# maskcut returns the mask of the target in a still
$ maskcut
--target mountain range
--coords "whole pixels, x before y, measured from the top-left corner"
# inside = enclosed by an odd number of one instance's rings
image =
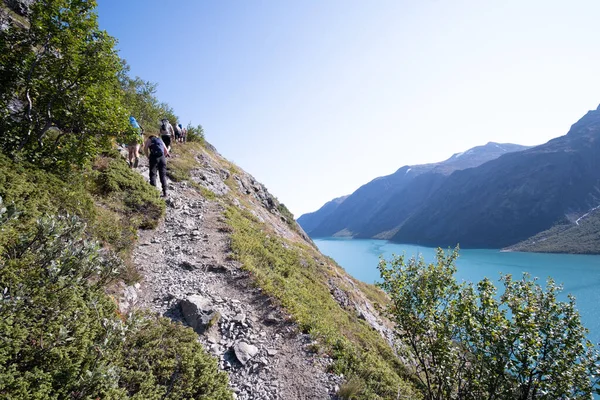
[[[351,194],[331,201],[315,212],[303,215],[297,221],[311,237],[340,236],[344,237],[389,239],[398,242],[442,247],[459,245],[466,248],[503,248],[512,246],[516,250],[563,252],[600,253],[600,225],[592,221],[600,221],[600,124],[600,108],[589,112],[570,128],[567,134],[539,146],[531,147],[491,142],[454,155],[443,162],[432,164],[405,166],[390,175],[374,179]]]

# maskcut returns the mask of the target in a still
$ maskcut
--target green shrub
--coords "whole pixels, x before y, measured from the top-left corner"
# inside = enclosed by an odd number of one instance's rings
[[[544,399],[590,399],[598,389],[598,370],[600,355],[586,337],[588,331],[583,326],[571,295],[566,303],[556,300],[560,289],[550,278],[544,288],[525,274],[521,280],[515,280],[509,275],[502,277],[504,292],[500,297],[493,283],[487,278],[476,284],[458,283],[455,279],[457,251],[446,253],[438,248],[436,263],[427,264],[421,259],[412,258],[406,263],[403,256],[396,256],[389,262],[381,260],[379,267],[383,280],[381,285],[392,299],[387,313],[396,325],[395,334],[404,346],[398,346],[405,357],[414,362],[416,376],[421,383],[427,399],[442,400],[453,398],[472,400],[488,398],[529,400]]]
[[[137,315],[124,322],[119,318],[114,302],[104,294],[105,285],[117,276],[121,266],[120,261],[85,238],[85,224],[75,217],[49,217],[40,219],[34,227],[12,239],[0,252],[0,398],[18,400],[41,399],[218,399],[230,399],[226,374],[217,371],[216,361],[205,353],[192,330],[163,318]],[[19,219],[0,217],[0,236],[12,235],[11,225],[20,224]]]
[[[102,243],[111,247],[111,249],[118,253],[129,250],[137,238],[137,232],[135,228],[132,224],[132,219],[126,215],[120,214],[103,206],[98,205],[96,209],[96,219],[90,227],[90,231],[93,232],[94,237]]]
[[[19,163],[0,155],[0,197],[4,198],[5,204],[16,206],[20,213],[21,225],[11,227],[17,233],[29,228],[32,223],[41,216],[62,213],[76,215],[88,224],[87,233],[127,259],[137,236],[137,228],[151,228],[156,226],[164,213],[165,205],[157,191],[144,181],[141,176],[127,167],[118,154],[117,159],[106,156],[99,157],[95,163],[95,169],[78,170],[68,179],[38,168],[32,164],[24,162]],[[127,274],[132,277],[137,274]]]
[[[279,203],[277,207],[278,210],[285,219],[285,221],[292,229],[297,230],[294,216],[290,210],[282,203]]]
[[[131,221],[134,228],[151,229],[156,227],[165,211],[165,203],[160,197],[158,191],[147,183],[139,174],[131,170],[124,160],[105,157],[101,157],[96,160],[94,167],[92,191],[104,199],[103,203],[109,210],[120,211]]]
[[[100,256],[97,247],[83,240],[84,225],[72,218],[43,218],[32,231],[20,234],[2,253],[0,259],[0,285],[3,289],[0,306],[0,397],[13,399],[84,398],[94,395],[117,399],[120,392],[110,367],[113,357],[113,347],[120,343],[119,331],[113,326],[120,323],[116,318],[114,303],[103,294],[103,287],[118,271],[118,262],[110,256]],[[0,235],[7,234],[6,224],[2,224]]]
[[[355,377],[350,379],[346,382],[340,386],[338,393],[338,397],[343,400],[348,400],[357,399],[359,395],[363,388],[364,384],[362,380]]]
[[[56,214],[59,210],[83,217],[92,217],[94,213],[94,205],[93,198],[86,192],[82,179],[74,177],[68,182],[55,175],[42,170],[31,164],[25,162],[21,163],[15,162],[0,154],[0,194],[4,199],[5,204],[18,204],[22,222],[26,224],[44,215]]]
[[[186,129],[187,129],[187,141],[192,142],[197,142],[201,144],[205,144],[205,137],[203,127],[200,125],[195,126],[195,127],[190,124],[189,123]]]
[[[123,354],[123,368],[121,372],[121,385],[127,390],[128,394],[144,400],[181,399],[201,399],[220,400],[233,399],[227,387],[228,381],[226,373],[218,371],[216,359],[208,356],[197,339],[197,334],[191,329],[162,318],[142,314],[133,317],[131,325],[135,326],[125,338]]]
[[[0,195],[7,205],[15,204],[21,215],[22,224],[14,229],[19,230],[28,226],[40,216],[67,213],[78,216],[89,225],[88,233],[119,251],[130,248],[136,236],[136,228],[152,228],[157,225],[165,210],[165,204],[155,189],[145,182],[143,178],[127,167],[124,161],[107,157],[101,157],[97,159],[94,170],[80,171],[67,180],[25,162],[19,163],[0,155]],[[98,199],[101,204],[97,205]]]

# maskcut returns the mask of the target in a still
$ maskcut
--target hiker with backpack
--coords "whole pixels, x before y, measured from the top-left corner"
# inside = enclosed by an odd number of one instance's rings
[[[161,120],[161,125],[160,132],[162,140],[166,146],[166,147],[169,151],[171,148],[171,138],[175,135],[174,130],[172,126],[169,122],[168,119],[165,118]]]
[[[182,125],[181,123],[177,124],[177,125],[181,133],[180,132],[179,141],[180,143],[184,143],[185,141],[186,130],[185,129]]]
[[[144,147],[144,153],[149,159],[149,174],[150,184],[156,187],[156,174],[158,173],[161,184],[163,194],[162,197],[167,197],[166,161],[166,157],[170,157],[167,145],[158,137],[152,134],[146,141]]]
[[[187,141],[187,128],[183,127],[182,128],[182,143],[186,143]]]
[[[138,124],[137,120],[132,115],[129,118],[130,125],[125,135],[125,143],[127,144],[128,152],[128,165],[132,168],[137,168],[139,164],[139,152],[140,146],[143,142],[143,135],[144,131],[142,126]]]
[[[180,142],[182,135],[181,124],[179,124],[175,123],[174,127],[175,135],[175,142]]]

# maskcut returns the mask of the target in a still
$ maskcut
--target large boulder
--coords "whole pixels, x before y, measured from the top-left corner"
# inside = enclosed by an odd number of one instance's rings
[[[200,295],[192,295],[181,302],[181,306],[182,312],[186,321],[197,333],[201,334],[205,332],[217,317],[218,319],[217,312],[209,299]]]

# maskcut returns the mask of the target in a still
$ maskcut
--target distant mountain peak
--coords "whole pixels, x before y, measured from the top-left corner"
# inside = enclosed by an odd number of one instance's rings
[[[497,158],[507,153],[525,150],[530,147],[509,143],[500,143],[489,141],[484,145],[476,146],[463,152],[453,154],[451,157],[444,161],[435,164],[431,164],[437,172],[448,174],[456,170],[474,167],[478,166],[486,162]]]
[[[424,196],[418,198],[416,203],[420,203],[431,192],[437,187],[440,182],[455,171],[475,167],[504,155],[508,153],[526,149],[528,147],[512,144],[501,144],[494,142],[489,142],[485,145],[478,146],[456,154],[444,161],[436,163],[417,165],[405,165],[392,174],[376,178],[362,186],[349,196],[345,196],[328,202],[315,212],[304,214],[297,220],[307,233],[318,236],[332,236],[336,234],[352,232],[351,236],[366,237],[372,236],[371,227],[377,225],[376,221],[380,215],[384,227],[372,235],[384,231],[393,231],[403,217],[388,218],[388,212],[399,214],[403,212],[395,206],[399,196],[416,180],[420,182],[411,187],[417,191],[410,196]],[[387,226],[387,221],[397,221],[398,223],[391,222],[393,226]]]
[[[341,203],[351,195],[345,195],[336,198],[330,201],[333,203],[339,204]]]
[[[506,149],[507,145],[511,145],[515,146],[512,144],[507,144],[494,142],[490,141],[491,142],[486,143],[486,145],[482,147],[493,148],[497,148],[502,150],[506,152],[507,151],[509,151]]]
[[[596,110],[590,110],[581,118],[574,124],[571,127],[567,135],[572,137],[577,136],[587,136],[594,133],[598,132],[600,124],[600,104]]]

